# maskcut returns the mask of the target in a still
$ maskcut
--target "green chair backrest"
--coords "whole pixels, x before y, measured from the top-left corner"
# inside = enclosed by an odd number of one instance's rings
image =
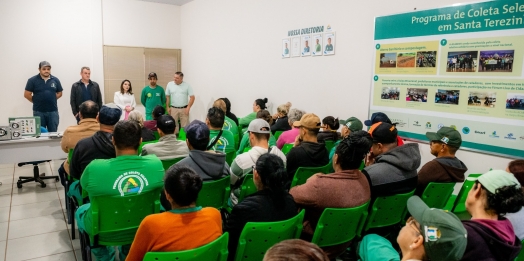
[[[434,208],[443,209],[448,201],[454,190],[456,183],[454,182],[442,183],[434,182],[430,182],[425,189],[423,193],[421,198],[430,208]]]
[[[298,239],[301,233],[303,226],[302,224],[305,211],[303,210],[293,218],[287,220],[275,222],[248,222],[244,227],[239,238],[239,241],[235,258],[234,261],[249,260],[262,260],[265,253],[270,247],[282,241],[289,239]]]
[[[292,187],[300,185],[305,184],[307,180],[308,179],[312,176],[317,173],[321,173],[326,174],[330,173],[330,170],[332,165],[333,164],[329,163],[327,165],[319,167],[299,167],[295,173],[290,187]]]
[[[524,249],[521,249],[520,253],[519,254],[515,260],[516,261],[524,261]],[[524,240],[522,240],[522,245],[524,245]]]
[[[186,157],[180,157],[178,158],[171,159],[165,160],[161,160],[163,165],[164,170],[168,170],[167,169],[181,160],[185,158]]]
[[[238,149],[240,144],[239,134],[237,133],[235,134],[234,135],[235,149]]]
[[[279,136],[284,132],[282,131],[276,131],[273,136],[274,136],[275,140],[278,140]]]
[[[227,232],[212,242],[203,246],[194,249],[175,252],[148,252],[144,257],[143,261],[171,261],[175,260],[180,261],[207,260],[205,261],[227,261],[228,253],[228,242],[229,236]]]
[[[359,170],[363,170],[365,167],[365,162],[364,159],[359,167]]]
[[[139,147],[138,150],[138,155],[141,155],[142,150],[143,146],[146,146],[144,145],[155,143],[159,141],[157,140],[153,140],[155,141],[142,142]]]
[[[227,162],[229,166],[231,166],[231,162],[232,163],[236,156],[236,152],[234,151],[226,153],[226,162]]]
[[[254,183],[253,178],[253,174],[246,174],[243,179],[241,186],[241,188],[240,193],[238,198],[238,202],[241,202],[245,197],[254,193],[257,192],[257,189]]]
[[[162,188],[136,194],[121,196],[110,196],[90,197],[91,208],[92,231],[88,231],[91,245],[95,245],[118,246],[132,243],[136,232],[142,220],[148,215],[160,212],[160,195]]]
[[[178,140],[185,141],[186,139],[186,133],[184,129],[185,128],[180,128],[178,136]]]
[[[330,152],[335,145],[335,141],[330,140],[326,140],[325,142],[325,146],[328,152]]]
[[[459,192],[455,201],[452,213],[460,213],[467,212],[465,205],[466,199],[468,194],[475,182],[476,178],[477,178],[482,174],[469,174],[469,175],[465,180]]]
[[[311,242],[318,245],[319,247],[332,246],[348,242],[357,236],[360,236],[368,214],[369,201],[362,205],[351,208],[325,208],[318,222]]]
[[[248,147],[244,148],[244,149],[243,153],[248,152],[251,148],[252,147]]]
[[[295,145],[293,144],[289,143],[291,144],[286,144],[283,146],[281,151],[282,151],[286,156],[293,147]]]
[[[73,155],[74,149],[69,149],[68,154],[68,158],[67,158],[69,163],[70,163]]]
[[[368,218],[365,226],[364,231],[366,231],[372,228],[377,228],[389,226],[397,224],[401,222],[406,215],[407,211],[407,200],[414,194],[414,190],[407,193],[394,195],[385,197],[380,197],[376,198],[372,204],[370,209]]]
[[[201,190],[199,193],[196,203],[197,206],[208,207],[213,207],[219,209],[226,208],[227,206],[230,194],[230,176],[225,177],[217,180],[204,182]]]
[[[160,136],[158,132],[159,131],[153,131],[153,133],[157,141],[159,139],[160,137]]]

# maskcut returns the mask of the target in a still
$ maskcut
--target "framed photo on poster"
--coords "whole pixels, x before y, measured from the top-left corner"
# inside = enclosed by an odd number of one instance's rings
[[[336,37],[335,32],[332,32],[328,33],[324,33],[324,49],[323,54],[326,55],[334,55],[335,53],[335,39]]]
[[[292,47],[291,52],[292,52],[291,55],[293,57],[300,57],[301,52],[300,51],[300,37],[293,37],[291,41],[292,41],[291,43]]]
[[[310,45],[312,46],[312,55],[315,56],[322,56],[323,54],[323,35],[321,34],[313,34],[312,36],[312,40]]]
[[[290,42],[289,38],[287,38],[282,40],[282,58],[289,58],[290,56]]]
[[[302,35],[301,38],[301,48],[302,52],[301,55],[304,56],[310,56],[311,54],[312,49],[311,44],[311,36],[309,35]]]

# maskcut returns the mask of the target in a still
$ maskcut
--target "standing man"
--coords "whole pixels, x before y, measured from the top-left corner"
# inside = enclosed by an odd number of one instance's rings
[[[81,67],[81,79],[77,82],[72,85],[70,97],[70,101],[72,112],[76,119],[78,124],[80,120],[79,113],[79,108],[82,103],[89,100],[95,102],[100,109],[103,105],[101,92],[98,83],[90,80],[90,67]]]
[[[63,89],[59,80],[59,79],[51,75],[51,67],[50,63],[46,61],[39,62],[39,74],[36,75],[28,79],[25,89],[24,97],[33,104],[33,116],[39,116],[41,120],[41,126],[46,128],[50,132],[57,132],[59,121],[59,116],[58,112],[57,101],[62,95]]]
[[[153,120],[152,114],[155,107],[159,105],[163,107],[166,103],[166,97],[163,87],[156,84],[158,79],[156,72],[151,72],[148,76],[148,78],[150,85],[146,86],[142,91],[141,96],[141,103],[144,105],[145,109],[146,120]]]
[[[192,87],[188,83],[183,81],[184,74],[180,71],[175,73],[174,80],[168,83],[166,89],[166,102],[169,107],[168,109],[170,114],[175,120],[175,122],[181,121],[179,125],[178,123],[176,127],[175,133],[178,134],[181,127],[185,127],[188,123],[190,110],[194,102],[195,98]]]

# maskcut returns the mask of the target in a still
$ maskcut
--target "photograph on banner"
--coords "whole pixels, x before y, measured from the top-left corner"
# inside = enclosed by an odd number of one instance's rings
[[[468,97],[468,106],[482,107],[489,108],[495,108],[496,102],[496,92],[476,91],[470,91]]]
[[[303,56],[310,56],[311,54],[311,36],[309,35],[302,35],[301,40],[302,57]]]
[[[416,56],[417,58],[417,62],[416,67],[436,67],[436,51],[420,51],[422,52],[417,52]]]
[[[322,34],[312,34],[312,42],[314,43],[314,47],[312,51],[313,56],[320,56],[322,55],[323,39]]]
[[[524,93],[509,93],[507,94],[506,105],[506,109],[519,110],[524,110]]]
[[[380,53],[380,68],[392,67],[396,67],[397,55],[397,53]]]
[[[410,68],[415,67],[415,59],[416,53],[414,52],[406,52],[404,53],[397,53],[397,67],[408,67]]]
[[[447,61],[447,67],[446,72],[475,72],[476,70],[478,58],[478,51],[462,51],[458,52],[448,52]]]
[[[400,88],[396,87],[384,87],[383,86],[382,91],[380,98],[386,100],[399,100],[400,94]]]
[[[450,90],[438,89],[435,95],[435,103],[445,104],[449,104],[458,105],[459,103],[460,90]]]
[[[333,32],[329,33],[325,33],[324,35],[325,43],[324,51],[324,55],[334,55],[335,53],[335,33]]]
[[[480,51],[479,72],[511,72],[514,58],[514,50],[497,50],[493,51]]]
[[[282,57],[285,58],[289,58],[290,56],[290,49],[289,51],[290,46],[290,42],[289,38],[287,38],[282,40]]]
[[[300,57],[300,37],[293,37],[291,41],[292,41],[291,44],[292,45],[291,47],[292,57]]]
[[[409,102],[427,102],[428,90],[429,89],[421,88],[408,88],[407,90],[406,97],[406,101]]]

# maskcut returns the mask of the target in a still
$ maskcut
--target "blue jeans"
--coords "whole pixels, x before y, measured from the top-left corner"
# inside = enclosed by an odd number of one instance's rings
[[[59,123],[59,116],[58,111],[49,112],[45,112],[33,111],[33,116],[39,116],[41,120],[41,126],[45,128],[50,132],[57,132],[57,130]]]

